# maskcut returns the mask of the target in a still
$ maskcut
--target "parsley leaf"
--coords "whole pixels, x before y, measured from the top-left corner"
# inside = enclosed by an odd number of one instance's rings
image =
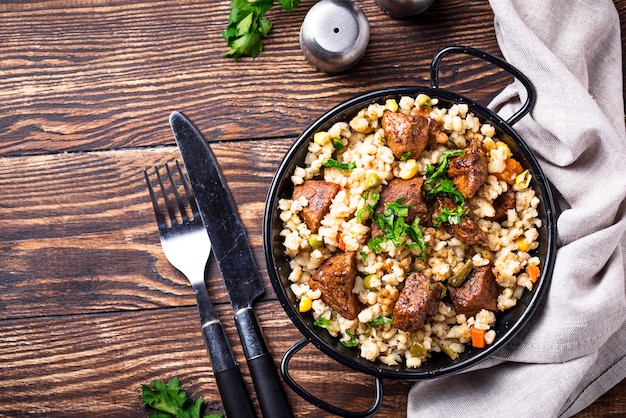
[[[433,223],[435,227],[439,226],[442,223],[447,223],[451,225],[457,225],[461,224],[461,218],[469,213],[469,209],[465,209],[460,205],[455,208],[456,209],[441,208],[440,212],[437,217],[433,218]]]
[[[340,339],[341,344],[345,346],[346,347],[356,347],[357,345],[357,340],[355,335],[350,332],[346,330],[345,333],[350,338],[346,341],[342,339],[341,341]]]
[[[464,151],[460,149],[455,150],[445,150],[440,157],[438,163],[438,167],[436,170],[434,166],[429,164],[426,168],[426,173],[429,178],[424,182],[427,184],[431,184],[442,176],[448,170],[450,158],[459,156],[464,155]]]
[[[419,225],[420,220],[417,216],[411,226],[405,231],[413,243],[406,244],[408,248],[411,248],[417,247],[421,248],[420,259],[425,260],[427,247],[422,231]]]
[[[338,151],[344,148],[344,146],[341,140],[342,139],[337,137],[332,139],[332,143],[335,150]]]
[[[450,158],[464,155],[464,150],[447,150],[443,152],[438,162],[438,168],[427,164],[426,171],[427,179],[424,183],[426,186],[426,196],[430,199],[442,195],[447,196],[459,205],[454,209],[442,208],[439,214],[433,221],[435,228],[442,223],[447,223],[453,225],[461,224],[461,218],[469,213],[469,210],[464,208],[465,200],[464,196],[456,187],[453,181],[443,175],[448,171]]]
[[[179,380],[176,376],[168,381],[167,386],[162,380],[152,380],[152,386],[142,384],[142,399],[145,405],[159,412],[150,411],[149,418],[165,418],[169,417],[184,418],[200,418],[204,402],[202,396],[195,401],[186,394],[181,388]],[[221,414],[212,414],[208,416],[216,418],[224,416]]]
[[[371,321],[366,323],[368,326],[374,328],[387,323],[392,323],[393,321],[392,317],[379,316],[378,317]]]
[[[236,61],[243,56],[257,57],[263,50],[263,45],[262,38],[267,38],[272,27],[271,22],[264,16],[274,5],[274,0],[256,0],[252,1],[246,0],[232,0],[230,6],[229,23],[226,28],[222,33],[229,50],[223,53],[225,56],[234,58]],[[299,4],[299,0],[278,0],[284,10],[288,12]]]
[[[394,202],[386,203],[383,214],[377,213],[375,221],[383,232],[383,236],[378,236],[371,239],[368,244],[368,248],[375,253],[379,253],[382,249],[382,243],[386,241],[391,241],[395,247],[399,247],[403,243],[405,234],[414,242],[406,244],[410,248],[418,246],[422,249],[421,257],[425,257],[426,251],[426,244],[423,238],[422,232],[419,226],[419,218],[416,218],[411,225],[407,224],[405,219],[409,214],[409,206],[401,204],[405,198],[399,198]]]
[[[459,191],[451,180],[447,178],[442,178],[431,188],[427,192],[427,198],[433,198],[439,195],[446,195],[461,206],[465,203],[464,195]]]
[[[328,158],[323,161],[323,164],[333,168],[339,169],[343,171],[349,171],[353,169],[357,168],[357,163],[353,161],[349,163],[343,163],[338,161],[331,158]]]
[[[370,192],[366,192],[363,196],[363,198],[366,202],[365,206],[357,211],[356,215],[356,219],[357,223],[361,223],[362,216],[363,216],[367,210],[369,215],[373,214],[376,206],[380,198],[380,195],[376,193],[373,193],[370,195]],[[367,201],[370,200],[370,196],[374,204],[368,204]]]
[[[323,317],[320,317],[320,318],[314,321],[314,325],[323,328],[328,328],[330,325],[330,321],[327,319]]]

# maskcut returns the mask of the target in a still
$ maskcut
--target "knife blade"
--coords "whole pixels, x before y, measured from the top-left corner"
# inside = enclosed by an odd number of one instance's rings
[[[216,158],[205,139],[190,121],[179,112],[173,112],[169,119],[172,130],[195,194],[200,214],[213,246],[213,251],[233,308],[238,332],[263,416],[272,418],[293,417],[293,414],[252,305],[256,298],[262,295],[264,291],[259,273],[242,223],[239,217],[236,206]]]

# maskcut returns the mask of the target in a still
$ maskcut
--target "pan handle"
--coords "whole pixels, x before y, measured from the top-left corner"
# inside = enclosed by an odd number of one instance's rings
[[[309,342],[306,338],[302,338],[286,351],[282,358],[280,365],[280,372],[285,383],[295,392],[301,397],[313,405],[335,415],[350,418],[360,418],[371,417],[378,411],[382,404],[383,396],[383,386],[381,378],[375,376],[375,398],[373,404],[366,411],[358,412],[348,411],[330,404],[317,398],[299,385],[292,377],[289,373],[288,364],[293,356],[308,344]]]
[[[432,60],[430,74],[432,88],[439,88],[439,65],[442,59],[449,54],[460,53],[471,55],[480,58],[493,64],[499,67],[503,70],[507,72],[520,81],[527,91],[527,97],[526,101],[521,108],[505,122],[511,126],[517,122],[531,110],[535,102],[536,94],[533,84],[525,75],[516,68],[507,62],[497,57],[480,50],[466,46],[450,46],[440,50]]]

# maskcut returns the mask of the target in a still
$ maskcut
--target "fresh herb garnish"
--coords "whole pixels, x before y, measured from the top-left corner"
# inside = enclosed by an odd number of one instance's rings
[[[232,0],[230,4],[229,24],[222,34],[227,44],[230,49],[224,53],[225,56],[234,58],[236,61],[243,56],[248,56],[254,58],[262,52],[263,48],[262,38],[267,38],[272,27],[270,21],[264,16],[274,5],[274,0],[256,0],[252,2],[248,0]],[[299,0],[278,0],[284,10],[288,12],[299,5]]]
[[[340,339],[341,344],[345,346],[345,347],[349,347],[349,348],[358,346],[357,345],[357,340],[355,335],[350,332],[346,330],[345,333],[349,338],[348,342],[342,339],[341,341]]]
[[[428,189],[427,194],[427,198],[433,198],[440,195],[445,195],[449,197],[458,204],[462,206],[465,202],[463,194],[459,191],[451,180],[447,178],[442,178],[431,188]]]
[[[382,230],[383,235],[372,238],[368,244],[368,248],[375,253],[379,253],[382,249],[382,242],[391,241],[395,247],[399,247],[404,241],[404,235],[407,235],[413,242],[406,245],[410,248],[418,246],[422,249],[422,257],[425,257],[426,247],[419,224],[419,218],[416,218],[412,224],[407,224],[404,218],[408,217],[408,211],[409,207],[402,204],[404,198],[399,198],[394,202],[386,203],[383,214],[377,213],[375,221]]]
[[[361,257],[364,262],[366,262],[368,257],[368,254],[365,252],[361,251],[360,254]]]
[[[464,208],[465,199],[462,193],[457,189],[452,180],[444,176],[448,170],[450,159],[464,154],[464,150],[448,150],[444,151],[439,159],[437,168],[431,165],[427,165],[426,171],[427,178],[425,182],[427,192],[426,196],[431,199],[437,196],[447,196],[459,205],[454,209],[442,208],[439,214],[433,221],[435,227],[443,223],[447,223],[453,225],[457,225],[461,223],[461,218],[469,213],[469,210]]]
[[[176,376],[168,381],[167,386],[162,380],[152,380],[152,386],[143,384],[142,387],[142,398],[144,405],[155,410],[149,412],[149,418],[166,418],[170,417],[181,418],[200,418],[204,402],[202,396],[195,401],[187,395],[185,392],[181,390],[180,381]],[[223,414],[210,414],[204,418],[222,418]]]
[[[372,328],[376,328],[384,324],[393,322],[393,319],[389,317],[382,316],[378,316],[377,318],[369,322],[367,322],[367,325]]]
[[[459,156],[464,155],[464,151],[460,149],[455,150],[445,150],[440,157],[437,164],[438,168],[435,169],[435,167],[429,164],[426,167],[426,173],[427,177],[426,184],[431,184],[441,177],[448,170],[450,157],[451,158]]]
[[[401,156],[400,159],[401,161],[405,161],[411,156],[411,152],[407,151],[408,152],[404,152]]]
[[[369,214],[373,214],[376,206],[380,198],[380,194],[374,193],[370,194],[370,192],[366,192],[363,196],[364,201],[365,200],[366,204],[363,208],[359,209],[356,214],[356,219],[357,223],[361,223],[362,216],[363,216],[367,210]],[[367,204],[367,201],[371,199],[375,202],[372,204]]]
[[[436,227],[443,223],[447,223],[451,225],[457,225],[461,224],[461,218],[469,213],[469,209],[465,209],[460,205],[455,208],[456,209],[441,208],[438,216],[433,219],[433,225]]]
[[[329,320],[323,317],[321,317],[316,320],[315,320],[313,324],[318,327],[324,328],[328,328],[330,325],[331,324]]]
[[[336,137],[332,139],[332,143],[335,150],[338,151],[344,148],[344,146],[340,138],[338,137]]]
[[[419,225],[420,220],[417,216],[414,221],[406,231],[406,233],[413,242],[413,243],[406,244],[408,248],[412,248],[419,247],[421,250],[420,255],[420,259],[425,260],[426,258],[426,252],[427,246],[421,229]]]
[[[331,158],[328,158],[323,161],[323,164],[333,168],[339,169],[343,171],[349,171],[353,169],[357,168],[357,163],[353,161],[349,163],[343,163],[338,161]]]

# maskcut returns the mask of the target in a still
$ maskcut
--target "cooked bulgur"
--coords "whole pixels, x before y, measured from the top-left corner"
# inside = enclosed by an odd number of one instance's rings
[[[435,281],[444,284],[470,260],[476,267],[490,264],[500,290],[497,300],[497,310],[510,309],[527,289],[532,289],[535,278],[525,272],[528,265],[539,265],[539,259],[530,255],[538,245],[538,228],[542,225],[537,213],[538,199],[530,185],[530,174],[526,171],[516,174],[508,183],[502,176],[512,155],[508,146],[497,138],[494,126],[480,121],[464,104],[456,104],[448,108],[438,108],[436,98],[422,113],[437,124],[450,140],[445,144],[430,144],[416,159],[398,160],[387,145],[381,119],[385,110],[407,114],[418,107],[416,98],[406,97],[369,105],[358,112],[348,123],[339,122],[310,140],[303,166],[296,168],[290,178],[295,186],[311,179],[319,179],[338,184],[340,188],[316,232],[312,233],[299,215],[307,203],[306,198],[280,200],[279,206],[285,250],[290,259],[291,290],[300,302],[300,310],[313,316],[317,324],[349,346],[358,347],[363,358],[391,365],[405,363],[407,367],[418,368],[433,353],[442,351],[454,358],[472,343],[472,328],[484,331],[484,344],[492,344],[496,336],[493,326],[497,320],[496,313],[483,309],[472,317],[456,313],[450,300],[444,297],[439,303],[435,315],[431,316],[415,331],[407,332],[396,328],[390,319],[406,278],[411,272],[420,272]],[[394,178],[426,177],[428,166],[436,166],[445,150],[452,148],[462,149],[472,141],[480,141],[488,156],[488,178],[472,198],[466,200],[470,210],[467,214],[488,237],[488,244],[467,245],[440,228],[427,224],[420,226],[425,247],[411,245],[408,236],[398,245],[386,240],[375,253],[370,247],[372,208],[376,203],[375,195]],[[309,280],[326,260],[341,251],[356,251],[357,276],[353,290],[361,304],[361,310],[355,320],[345,319],[321,300],[321,291],[310,289]],[[494,201],[512,187],[515,192],[515,208],[507,211],[502,221],[488,220],[494,216]],[[352,166],[348,169],[328,166],[328,159]]]

